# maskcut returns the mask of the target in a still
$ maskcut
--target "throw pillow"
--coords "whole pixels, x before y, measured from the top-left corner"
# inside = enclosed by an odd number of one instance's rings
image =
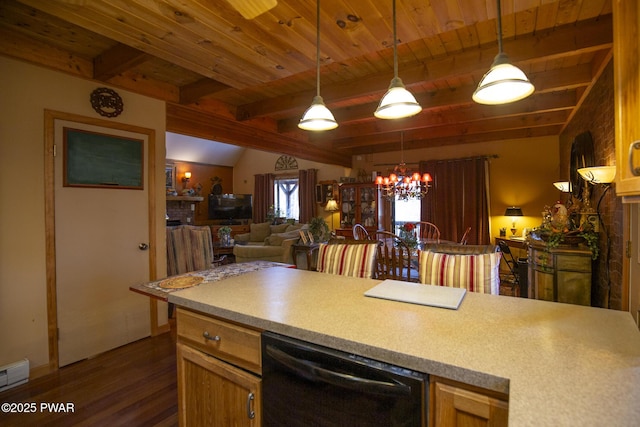
[[[332,244],[320,243],[318,251],[317,271],[322,272],[353,277],[357,277],[372,278],[375,270],[375,260],[377,245],[377,241],[370,244]]]
[[[289,224],[284,223],[284,224],[271,225],[270,228],[270,230],[271,234],[276,233],[281,233],[286,231],[287,227],[289,227]]]
[[[299,231],[290,231],[292,232],[278,233],[274,233],[267,237],[264,241],[265,245],[274,246],[281,246],[284,240],[298,238],[300,238]]]
[[[271,234],[271,222],[265,222],[263,223],[254,223],[250,224],[250,242],[263,242],[267,236]]]
[[[298,223],[296,224],[288,224],[288,226],[285,231],[286,232],[294,231],[299,230],[304,230],[308,229],[308,224],[304,224]]]
[[[467,255],[440,253],[429,251],[421,251],[419,255],[419,279],[421,283],[435,285],[464,288],[472,292],[499,295],[499,267],[501,252],[478,255]]]

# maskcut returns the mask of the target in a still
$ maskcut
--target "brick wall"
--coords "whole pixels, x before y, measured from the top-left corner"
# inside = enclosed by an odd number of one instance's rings
[[[615,165],[615,137],[613,64],[610,62],[591,91],[584,103],[560,137],[560,170],[562,179],[567,179],[569,175],[571,145],[576,135],[589,130],[593,139],[596,165]],[[620,198],[615,196],[615,188],[610,188],[602,200],[599,211],[610,241],[610,252],[607,258],[607,239],[601,231],[600,253],[594,273],[594,288],[592,292],[592,305],[606,308],[621,309],[622,269],[623,243],[622,203]],[[604,190],[603,186],[591,187],[591,205],[595,208]]]

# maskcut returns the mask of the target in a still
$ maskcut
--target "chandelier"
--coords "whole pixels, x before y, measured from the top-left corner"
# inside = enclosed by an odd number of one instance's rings
[[[390,201],[397,200],[395,199],[406,201],[412,199],[420,199],[428,193],[432,179],[431,175],[428,173],[421,174],[417,172],[411,172],[403,160],[403,134],[401,134],[401,162],[395,166],[392,173],[387,177],[377,176],[375,181],[383,197]]]

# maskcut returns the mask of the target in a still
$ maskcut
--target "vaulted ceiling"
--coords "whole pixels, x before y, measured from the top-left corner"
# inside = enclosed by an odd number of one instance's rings
[[[611,0],[502,0],[502,26],[504,51],[528,76],[537,89],[528,99],[501,106],[476,105],[470,97],[498,51],[495,0],[397,0],[397,26],[399,75],[424,109],[414,117],[397,120],[380,120],[372,116],[393,75],[392,0],[321,0],[321,94],[340,125],[336,130],[314,133],[299,130],[296,125],[316,93],[316,3],[311,0],[278,0],[276,6],[252,19],[246,19],[225,0],[4,0],[0,2],[0,54],[35,63],[116,88],[128,90],[167,101],[167,130],[247,147],[286,154],[322,162],[350,166],[352,155],[398,151],[400,130],[404,132],[404,149],[560,134],[612,56]]]

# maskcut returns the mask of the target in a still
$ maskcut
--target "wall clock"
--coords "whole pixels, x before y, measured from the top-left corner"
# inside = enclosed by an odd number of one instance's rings
[[[275,164],[275,169],[276,171],[283,170],[287,170],[298,169],[298,165],[296,159],[290,156],[285,155],[281,155],[277,160]]]
[[[122,99],[118,94],[118,93],[111,89],[105,87],[96,89],[91,93],[90,100],[92,106],[96,112],[103,116],[111,118],[111,117],[115,117],[121,114],[123,110],[123,103]]]

